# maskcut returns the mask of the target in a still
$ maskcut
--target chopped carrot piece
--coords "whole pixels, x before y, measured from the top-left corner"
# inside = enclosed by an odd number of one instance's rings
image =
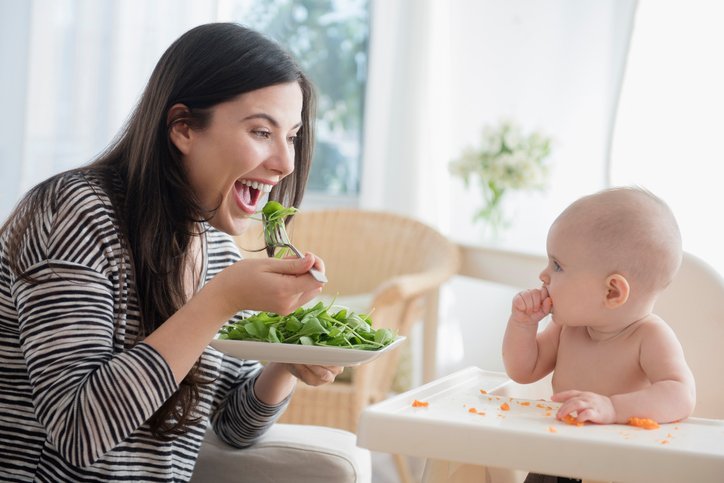
[[[483,394],[488,394],[488,392],[486,390],[480,389],[480,393]]]
[[[429,402],[424,401],[420,401],[416,399],[412,402],[412,407],[427,407],[429,406]]]
[[[506,411],[510,410],[510,407],[508,403],[505,402],[501,404],[500,407],[501,410]]]
[[[473,407],[472,407],[468,409],[468,412],[471,413],[477,413],[477,409]]]
[[[563,418],[563,422],[567,423],[566,424],[578,426],[583,426],[584,424],[583,422],[579,422],[576,418],[569,414]]]
[[[642,418],[632,417],[628,419],[627,424],[632,426],[639,427],[646,429],[656,429],[660,427],[656,421],[649,418]]]
[[[518,403],[522,406],[530,406],[531,403],[528,401],[523,401]]]
[[[557,429],[555,427],[551,426],[548,427],[548,432],[555,433],[557,433]]]
[[[539,403],[535,405],[537,406],[535,407],[542,409],[546,409],[546,406],[540,403]]]

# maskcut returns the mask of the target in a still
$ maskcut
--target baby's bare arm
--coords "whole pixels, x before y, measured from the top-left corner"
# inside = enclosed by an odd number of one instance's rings
[[[507,373],[515,381],[521,383],[529,383],[537,381],[548,374],[554,369],[559,338],[561,328],[557,324],[551,323],[538,335],[538,323],[551,312],[552,302],[545,288],[522,291],[513,298],[511,313],[503,340],[503,359]]]
[[[632,393],[616,395],[611,397],[619,421],[632,416],[647,417],[660,422],[670,422],[680,420],[690,416],[694,409],[696,401],[695,384],[693,376],[685,360],[683,350],[672,329],[661,320],[660,323],[652,324],[646,327],[646,333],[643,334],[640,355],[641,366],[652,384],[650,387]]]
[[[692,413],[695,405],[695,386],[693,376],[686,363],[682,349],[672,330],[658,318],[657,321],[642,328],[644,332],[640,335],[639,362],[651,385],[636,391],[607,396],[590,392],[572,390],[554,394],[553,400],[563,403],[557,415],[560,419],[571,413],[576,412],[578,421],[588,421],[605,424],[614,423],[626,423],[630,417],[645,417],[664,423],[684,419]]]

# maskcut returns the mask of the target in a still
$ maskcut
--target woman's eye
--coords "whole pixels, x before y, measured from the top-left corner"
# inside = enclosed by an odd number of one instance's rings
[[[265,139],[269,139],[271,136],[271,132],[263,130],[256,130],[252,132],[258,137],[264,138]]]
[[[292,135],[294,136],[290,136],[287,138],[287,142],[292,145],[294,145],[295,144],[297,139],[297,135]]]

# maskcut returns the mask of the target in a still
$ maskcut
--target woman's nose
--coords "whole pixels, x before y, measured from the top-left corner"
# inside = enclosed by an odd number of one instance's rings
[[[274,151],[268,162],[269,167],[279,173],[283,177],[293,172],[295,167],[295,152],[294,143],[288,143],[286,139],[281,142],[275,143]]]

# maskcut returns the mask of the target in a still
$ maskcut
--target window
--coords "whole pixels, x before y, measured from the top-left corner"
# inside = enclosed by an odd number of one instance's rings
[[[307,188],[314,194],[333,195],[337,197],[356,197],[359,187],[361,151],[369,30],[368,0],[264,0],[230,1],[226,5],[222,4],[219,9],[228,9],[220,15],[263,32],[281,43],[297,58],[316,86],[318,96],[315,156]]]
[[[8,73],[0,78],[0,90],[7,120],[0,131],[0,162],[5,176],[0,180],[0,219],[4,219],[24,192],[37,183],[56,173],[84,164],[102,151],[119,131],[136,103],[154,66],[166,48],[183,33],[200,24],[219,21],[235,21],[259,30],[276,39],[295,55],[318,89],[317,145],[306,200],[314,204],[356,204],[359,191],[362,133],[369,31],[369,0],[219,0],[215,2],[200,2],[193,0],[115,0],[103,2],[35,0],[31,2],[0,2],[0,29],[3,45],[13,45],[12,49],[0,49],[0,62]]]

